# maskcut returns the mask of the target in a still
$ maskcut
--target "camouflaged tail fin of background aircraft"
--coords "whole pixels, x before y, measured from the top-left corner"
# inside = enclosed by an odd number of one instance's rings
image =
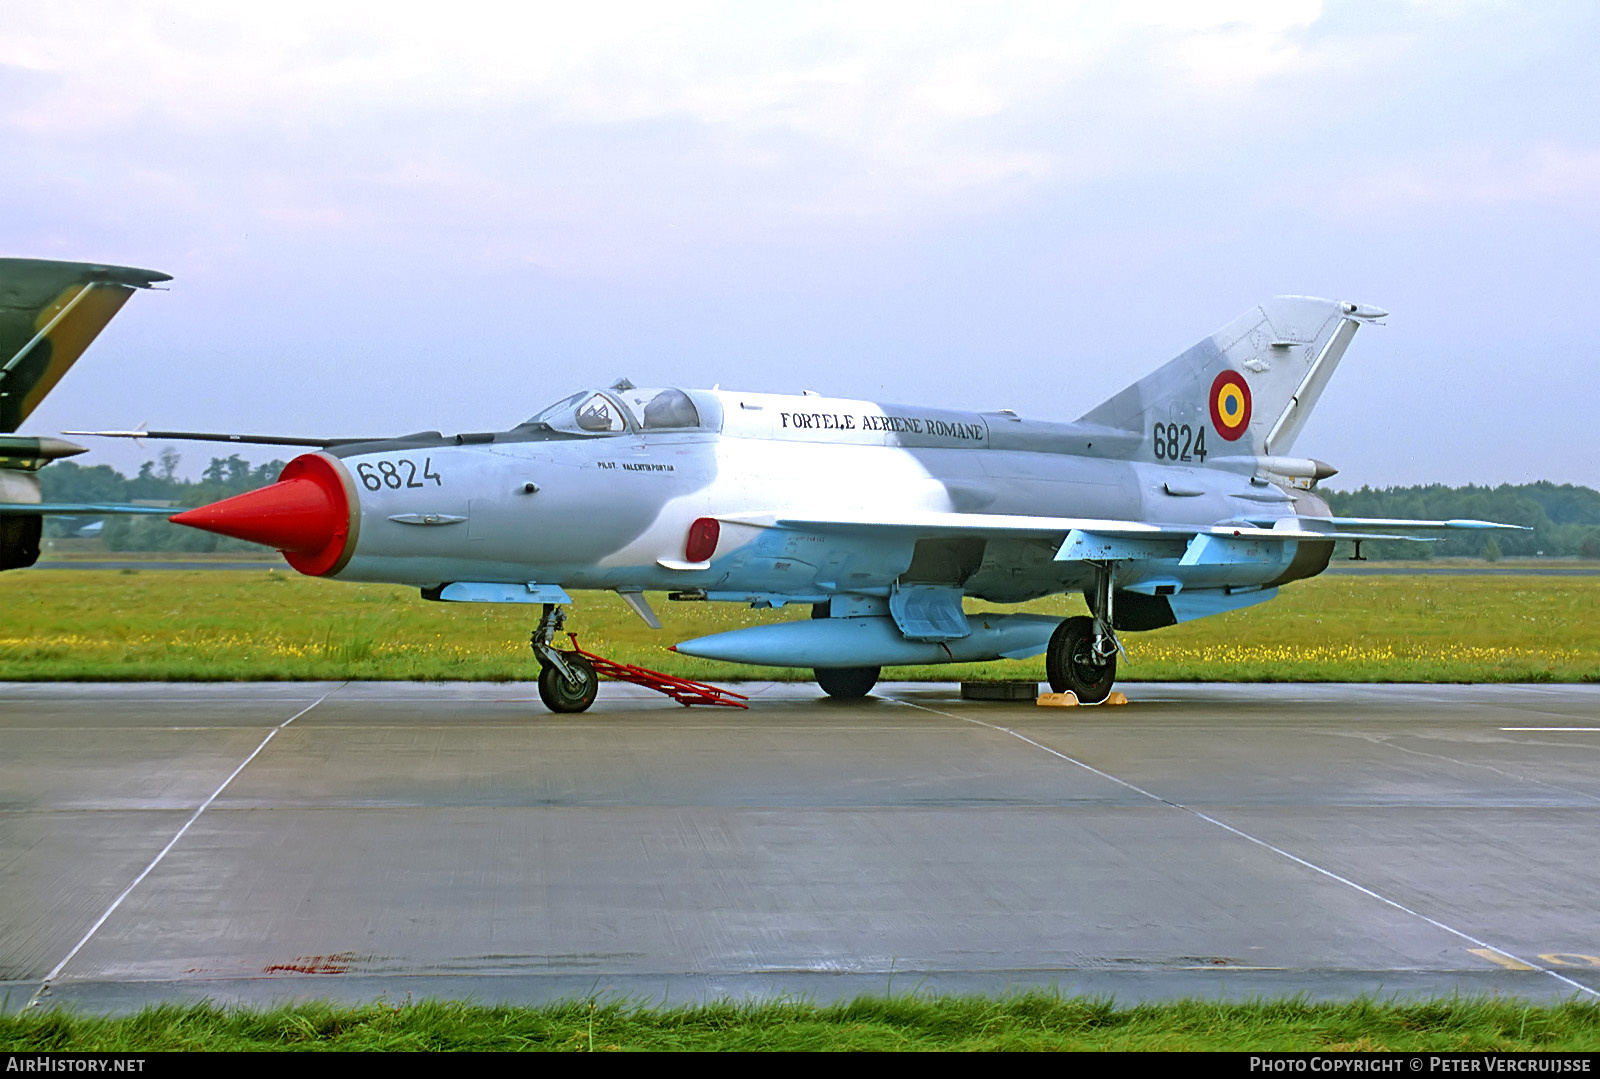
[[[135,288],[148,288],[171,277],[155,271],[97,264],[25,259],[0,259],[0,570],[31,566],[40,556],[44,515],[101,515],[111,513],[163,513],[164,509],[106,504],[44,503],[36,471],[53,460],[83,452],[84,448],[57,438],[20,436],[13,434],[114,316]]]
[[[1204,463],[1210,457],[1287,454],[1361,322],[1381,317],[1387,312],[1357,304],[1306,297],[1277,297],[1255,307],[1152,373],[1080,417],[1080,422],[1124,429],[1152,439],[1158,460]]]
[[[170,275],[144,269],[96,264],[25,259],[0,259],[0,432],[15,432],[123,305],[135,288],[146,288],[170,279]]]

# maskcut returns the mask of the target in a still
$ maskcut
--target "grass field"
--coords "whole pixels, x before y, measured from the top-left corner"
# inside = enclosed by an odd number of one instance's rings
[[[36,570],[0,575],[0,680],[274,680],[316,679],[525,680],[538,674],[526,641],[538,611],[530,606],[428,603],[407,587],[327,583],[280,568],[242,571]],[[1128,653],[1118,672],[1122,680],[1479,682],[1600,681],[1600,576],[1511,576],[1487,573],[1461,576],[1325,576],[1285,587],[1276,600],[1255,608],[1126,638]],[[705,680],[810,679],[807,670],[750,667],[693,659],[666,651],[666,645],[692,637],[784,618],[808,617],[808,607],[759,612],[731,604],[671,603],[651,595],[665,629],[650,631],[613,594],[578,593],[570,622],[586,648],[609,657]],[[885,679],[1042,678],[1042,659],[885,670]],[[1083,612],[1081,601],[1055,598],[1020,608],[1063,615]]]
[[[1500,1051],[1600,1051],[1600,1005],[1576,1002],[1542,1007],[1505,1000],[1318,1004],[1297,1001],[1235,1004],[1193,1001],[1119,1008],[1107,1001],[1032,994],[1002,999],[865,998],[829,1007],[803,1003],[727,1004],[655,1009],[616,1003],[576,1001],[539,1008],[486,1008],[436,1002],[351,1008],[305,1005],[260,1012],[166,1006],[121,1019],[85,1017],[57,1011],[0,1017],[0,1052],[104,1052],[312,1050],[351,1051],[1041,1051]]]

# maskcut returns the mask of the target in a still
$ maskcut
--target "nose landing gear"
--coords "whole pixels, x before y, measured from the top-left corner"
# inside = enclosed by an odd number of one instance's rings
[[[601,674],[611,680],[636,684],[666,695],[684,706],[701,705],[747,708],[747,697],[733,691],[610,659],[581,648],[575,633],[568,633],[572,646],[570,650],[556,649],[552,640],[565,624],[564,612],[556,604],[545,604],[540,620],[530,639],[530,645],[538,657],[541,669],[538,681],[540,698],[553,713],[576,713],[586,711],[595,701]]]
[[[599,678],[590,660],[574,651],[563,651],[554,647],[553,639],[565,624],[565,614],[558,604],[545,603],[540,620],[530,639],[530,646],[536,654],[541,668],[538,683],[540,698],[553,713],[579,713],[589,708],[597,697]]]

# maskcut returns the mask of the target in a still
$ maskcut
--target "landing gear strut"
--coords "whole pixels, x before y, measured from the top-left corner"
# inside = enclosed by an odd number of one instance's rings
[[[1073,692],[1081,703],[1096,704],[1106,699],[1115,680],[1117,656],[1122,646],[1115,636],[1113,618],[1113,562],[1096,563],[1096,581],[1090,604],[1093,617],[1078,616],[1064,620],[1053,633],[1046,652],[1046,672],[1053,692]]]
[[[598,689],[598,676],[589,660],[574,652],[557,650],[552,642],[565,623],[564,613],[558,604],[545,603],[540,620],[530,639],[530,646],[536,654],[541,668],[538,683],[541,700],[554,713],[576,713],[584,711],[594,703]]]

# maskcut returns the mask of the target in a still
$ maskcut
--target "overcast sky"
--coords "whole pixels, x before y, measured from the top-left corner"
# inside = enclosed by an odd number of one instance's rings
[[[578,387],[614,380],[828,394],[1072,419],[1269,295],[1337,296],[1389,308],[1388,325],[1362,329],[1295,450],[1341,468],[1335,486],[1552,480],[1600,485],[1596,295],[1600,205],[1600,4],[1575,2],[854,3],[444,4],[223,4],[117,0],[0,7],[0,255],[121,262],[174,274],[171,292],[138,295],[28,424],[29,432],[133,425],[328,435],[504,429]],[[161,447],[100,444],[85,461],[134,467]],[[187,473],[223,448],[183,446]]]

